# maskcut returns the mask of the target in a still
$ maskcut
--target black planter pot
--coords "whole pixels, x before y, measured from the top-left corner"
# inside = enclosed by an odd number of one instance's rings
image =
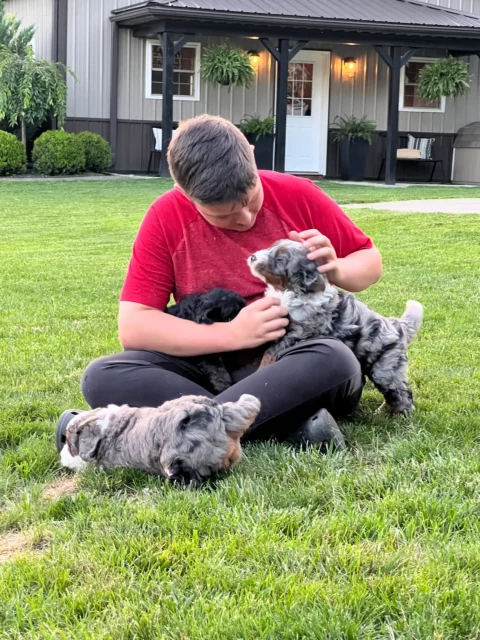
[[[257,140],[254,135],[246,135],[248,142],[255,147],[254,152],[257,168],[260,169],[272,170],[273,164],[274,134],[268,134],[263,136],[262,136]]]
[[[365,174],[369,144],[367,140],[359,139],[355,141],[344,140],[340,142],[340,173],[342,180],[351,181],[363,181]]]

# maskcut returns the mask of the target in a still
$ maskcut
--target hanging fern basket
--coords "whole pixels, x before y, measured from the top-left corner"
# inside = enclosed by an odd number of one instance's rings
[[[449,98],[454,98],[465,94],[469,90],[472,77],[469,72],[468,64],[464,61],[451,57],[441,59],[432,64],[427,65],[420,71],[419,78],[419,92],[422,98],[427,101],[434,102],[444,97]]]
[[[225,86],[249,87],[254,79],[255,71],[252,65],[249,54],[245,51],[235,48],[228,44],[220,44],[206,49],[202,57],[201,64],[201,71],[203,80],[213,84],[219,84]]]

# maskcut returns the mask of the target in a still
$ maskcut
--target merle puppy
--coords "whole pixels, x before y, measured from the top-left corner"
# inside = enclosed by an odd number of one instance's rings
[[[91,462],[105,469],[124,467],[139,469],[149,473],[184,483],[198,485],[218,471],[229,469],[241,458],[240,438],[251,425],[260,411],[260,402],[256,397],[245,394],[236,402],[221,403],[205,397],[185,396],[154,408],[137,408],[115,405],[81,412],[68,423],[65,443],[61,451],[61,459],[64,466],[78,471]]]
[[[266,350],[261,367],[275,361],[280,351],[304,340],[325,337],[332,337],[341,340],[352,350],[359,361],[363,372],[384,396],[387,405],[393,413],[408,414],[413,408],[412,392],[407,380],[407,348],[421,328],[423,316],[423,308],[419,302],[409,301],[404,315],[400,318],[386,318],[376,313],[355,297],[331,285],[325,275],[319,272],[315,263],[307,258],[308,252],[301,243],[288,240],[282,240],[266,250],[256,252],[248,260],[252,273],[267,284],[266,295],[272,295],[280,298],[283,305],[288,308],[290,320],[286,335]]]
[[[211,324],[219,322],[231,322],[246,305],[245,300],[239,295],[232,291],[216,288],[205,294],[198,293],[187,296],[179,303],[164,310],[168,314],[200,324]],[[232,379],[225,366],[221,355],[213,354],[202,356],[198,356],[190,359],[207,378],[212,388],[217,395],[232,385]]]

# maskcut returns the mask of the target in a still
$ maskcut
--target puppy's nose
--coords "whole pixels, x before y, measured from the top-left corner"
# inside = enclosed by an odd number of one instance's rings
[[[254,253],[251,257],[250,255],[250,262],[253,263],[257,261],[257,258],[255,254]]]

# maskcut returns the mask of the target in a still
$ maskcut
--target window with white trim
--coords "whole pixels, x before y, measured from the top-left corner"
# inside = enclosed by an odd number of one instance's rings
[[[173,79],[174,87],[174,100],[192,100],[196,101],[200,99],[200,43],[188,43],[175,55]],[[146,60],[146,98],[151,99],[161,99],[163,88],[163,49],[157,41],[147,41]]]
[[[441,113],[445,112],[445,97],[432,102],[426,101],[420,96],[419,89],[419,75],[422,69],[427,65],[433,64],[438,59],[428,58],[413,57],[401,70],[400,99],[400,111],[436,112]]]

